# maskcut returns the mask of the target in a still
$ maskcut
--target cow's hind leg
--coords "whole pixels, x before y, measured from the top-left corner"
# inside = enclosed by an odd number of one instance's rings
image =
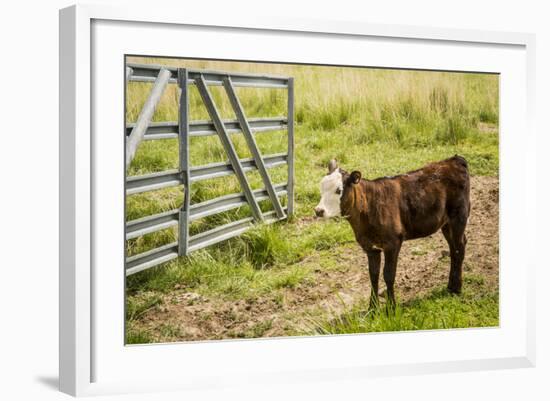
[[[384,249],[384,269],[383,274],[387,289],[387,293],[388,307],[393,308],[395,304],[394,284],[395,280],[398,257],[401,246],[400,242],[392,246]]]
[[[377,250],[372,251],[367,251],[369,270],[369,274],[371,285],[370,308],[377,308],[379,304],[378,295],[379,280],[381,257],[381,251]]]
[[[449,292],[456,294],[460,293],[462,289],[462,267],[465,254],[465,249],[467,241],[465,233],[466,222],[466,218],[457,217],[442,227],[442,231],[449,245],[451,264],[448,285]]]

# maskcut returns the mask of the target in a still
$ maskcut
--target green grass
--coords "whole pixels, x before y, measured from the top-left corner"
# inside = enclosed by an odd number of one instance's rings
[[[136,324],[145,311],[155,307],[155,295],[168,293],[178,286],[209,296],[233,300],[259,297],[297,287],[311,278],[311,267],[304,262],[310,255],[321,255],[321,266],[333,263],[329,255],[355,242],[350,226],[344,221],[317,222],[303,225],[300,220],[313,214],[313,209],[319,200],[319,181],[326,172],[327,161],[335,157],[344,169],[361,171],[366,178],[397,174],[416,169],[429,162],[460,154],[468,159],[471,175],[498,176],[498,76],[494,75],[285,65],[183,60],[132,58],[130,62],[153,63],[233,71],[266,72],[295,77],[296,120],[295,139],[295,215],[291,222],[257,227],[241,236],[131,276],[127,279],[128,309],[128,338],[133,341],[153,339]],[[142,142],[128,172],[130,176],[178,168],[178,140]],[[126,220],[180,208],[183,198],[182,188],[172,188],[126,197]],[[286,114],[286,91],[278,89],[237,88],[238,94],[248,117],[278,116]],[[424,299],[425,304],[403,306],[401,321],[404,327],[417,327],[421,315],[432,310],[459,310],[464,298],[442,298]],[[195,166],[227,160],[219,139],[212,136],[192,138],[190,152],[191,164]],[[191,194],[192,204],[242,190],[235,176],[194,183]],[[171,228],[126,242],[127,254],[133,255],[177,240],[177,229]],[[250,215],[250,207],[244,207],[194,222],[190,228],[191,235]],[[154,121],[177,121],[178,95],[175,85],[169,85],[154,116]],[[287,151],[286,131],[256,134],[259,149],[264,155]],[[128,88],[127,121],[134,122],[151,86],[147,83],[133,83]],[[223,118],[235,118],[222,87],[214,87],[211,92]],[[191,120],[209,119],[196,90],[193,86],[190,95]],[[252,157],[241,134],[230,136],[240,158]],[[268,170],[273,183],[284,183],[287,179],[286,166]],[[364,328],[373,331],[385,319],[367,315]],[[247,175],[253,189],[263,188],[262,180],[256,171]],[[456,317],[449,317],[443,322],[430,322],[429,326],[469,323]],[[272,209],[268,200],[260,204],[263,211]],[[489,132],[480,128],[481,122],[495,128]],[[467,316],[473,310],[460,312]],[[258,333],[269,329],[258,327]],[[476,319],[471,325],[484,322]]]
[[[159,294],[152,292],[143,292],[136,296],[130,296],[126,297],[126,343],[131,344],[148,343],[153,341],[153,337],[147,331],[140,327],[139,322],[141,317],[148,311],[162,304],[162,300]]]
[[[150,343],[154,342],[154,338],[148,331],[141,328],[128,325],[126,329],[126,344],[143,344]]]
[[[402,304],[397,304],[394,311],[388,312],[383,303],[378,309],[368,309],[368,299],[346,308],[344,312],[335,316],[311,319],[309,333],[322,334],[343,334],[373,332],[422,330],[479,327],[493,327],[499,325],[498,292],[487,293],[469,290],[459,296],[449,294],[445,288],[441,288],[424,297]]]
[[[318,224],[312,224],[298,230],[295,223],[257,226],[247,232],[242,236],[207,249],[195,252],[188,256],[128,277],[127,282],[128,292],[132,297],[142,293],[166,293],[183,284],[188,289],[209,296],[215,296],[226,299],[239,299],[254,298],[282,288],[293,288],[308,279],[310,269],[299,265],[304,258],[316,251],[333,248],[355,241],[347,222],[334,220]]]

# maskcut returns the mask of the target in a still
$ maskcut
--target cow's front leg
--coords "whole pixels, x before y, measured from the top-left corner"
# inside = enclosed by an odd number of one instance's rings
[[[365,253],[367,253],[369,269],[369,274],[371,285],[370,308],[377,308],[379,304],[378,295],[379,280],[381,259],[381,250],[370,250]]]
[[[384,280],[386,284],[387,290],[387,297],[388,305],[391,309],[395,306],[395,302],[394,285],[396,273],[397,263],[398,257],[400,250],[401,246],[401,242],[397,242],[389,246],[384,249]]]

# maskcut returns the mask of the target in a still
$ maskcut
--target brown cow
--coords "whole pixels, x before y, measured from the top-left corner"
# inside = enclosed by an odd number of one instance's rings
[[[448,290],[452,293],[460,293],[462,285],[462,265],[465,253],[466,239],[465,230],[470,210],[470,186],[467,162],[463,157],[456,155],[448,159],[429,164],[422,168],[405,174],[371,180],[362,179],[360,171],[354,171],[350,174],[338,167],[334,159],[329,164],[329,173],[321,180],[321,201],[314,211],[318,217],[345,216],[351,225],[357,241],[368,256],[369,274],[371,282],[371,305],[376,306],[378,302],[378,284],[382,251],[384,255],[384,266],[383,275],[387,288],[388,304],[395,305],[394,286],[398,255],[403,241],[426,237],[441,229],[449,245],[451,262]]]

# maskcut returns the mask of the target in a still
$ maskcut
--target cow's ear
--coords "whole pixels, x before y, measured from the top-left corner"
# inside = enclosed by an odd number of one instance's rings
[[[328,173],[331,174],[338,168],[338,165],[336,159],[331,159],[328,165]]]
[[[350,176],[349,178],[349,182],[353,184],[357,184],[360,182],[361,178],[361,172],[357,171],[353,171]]]

